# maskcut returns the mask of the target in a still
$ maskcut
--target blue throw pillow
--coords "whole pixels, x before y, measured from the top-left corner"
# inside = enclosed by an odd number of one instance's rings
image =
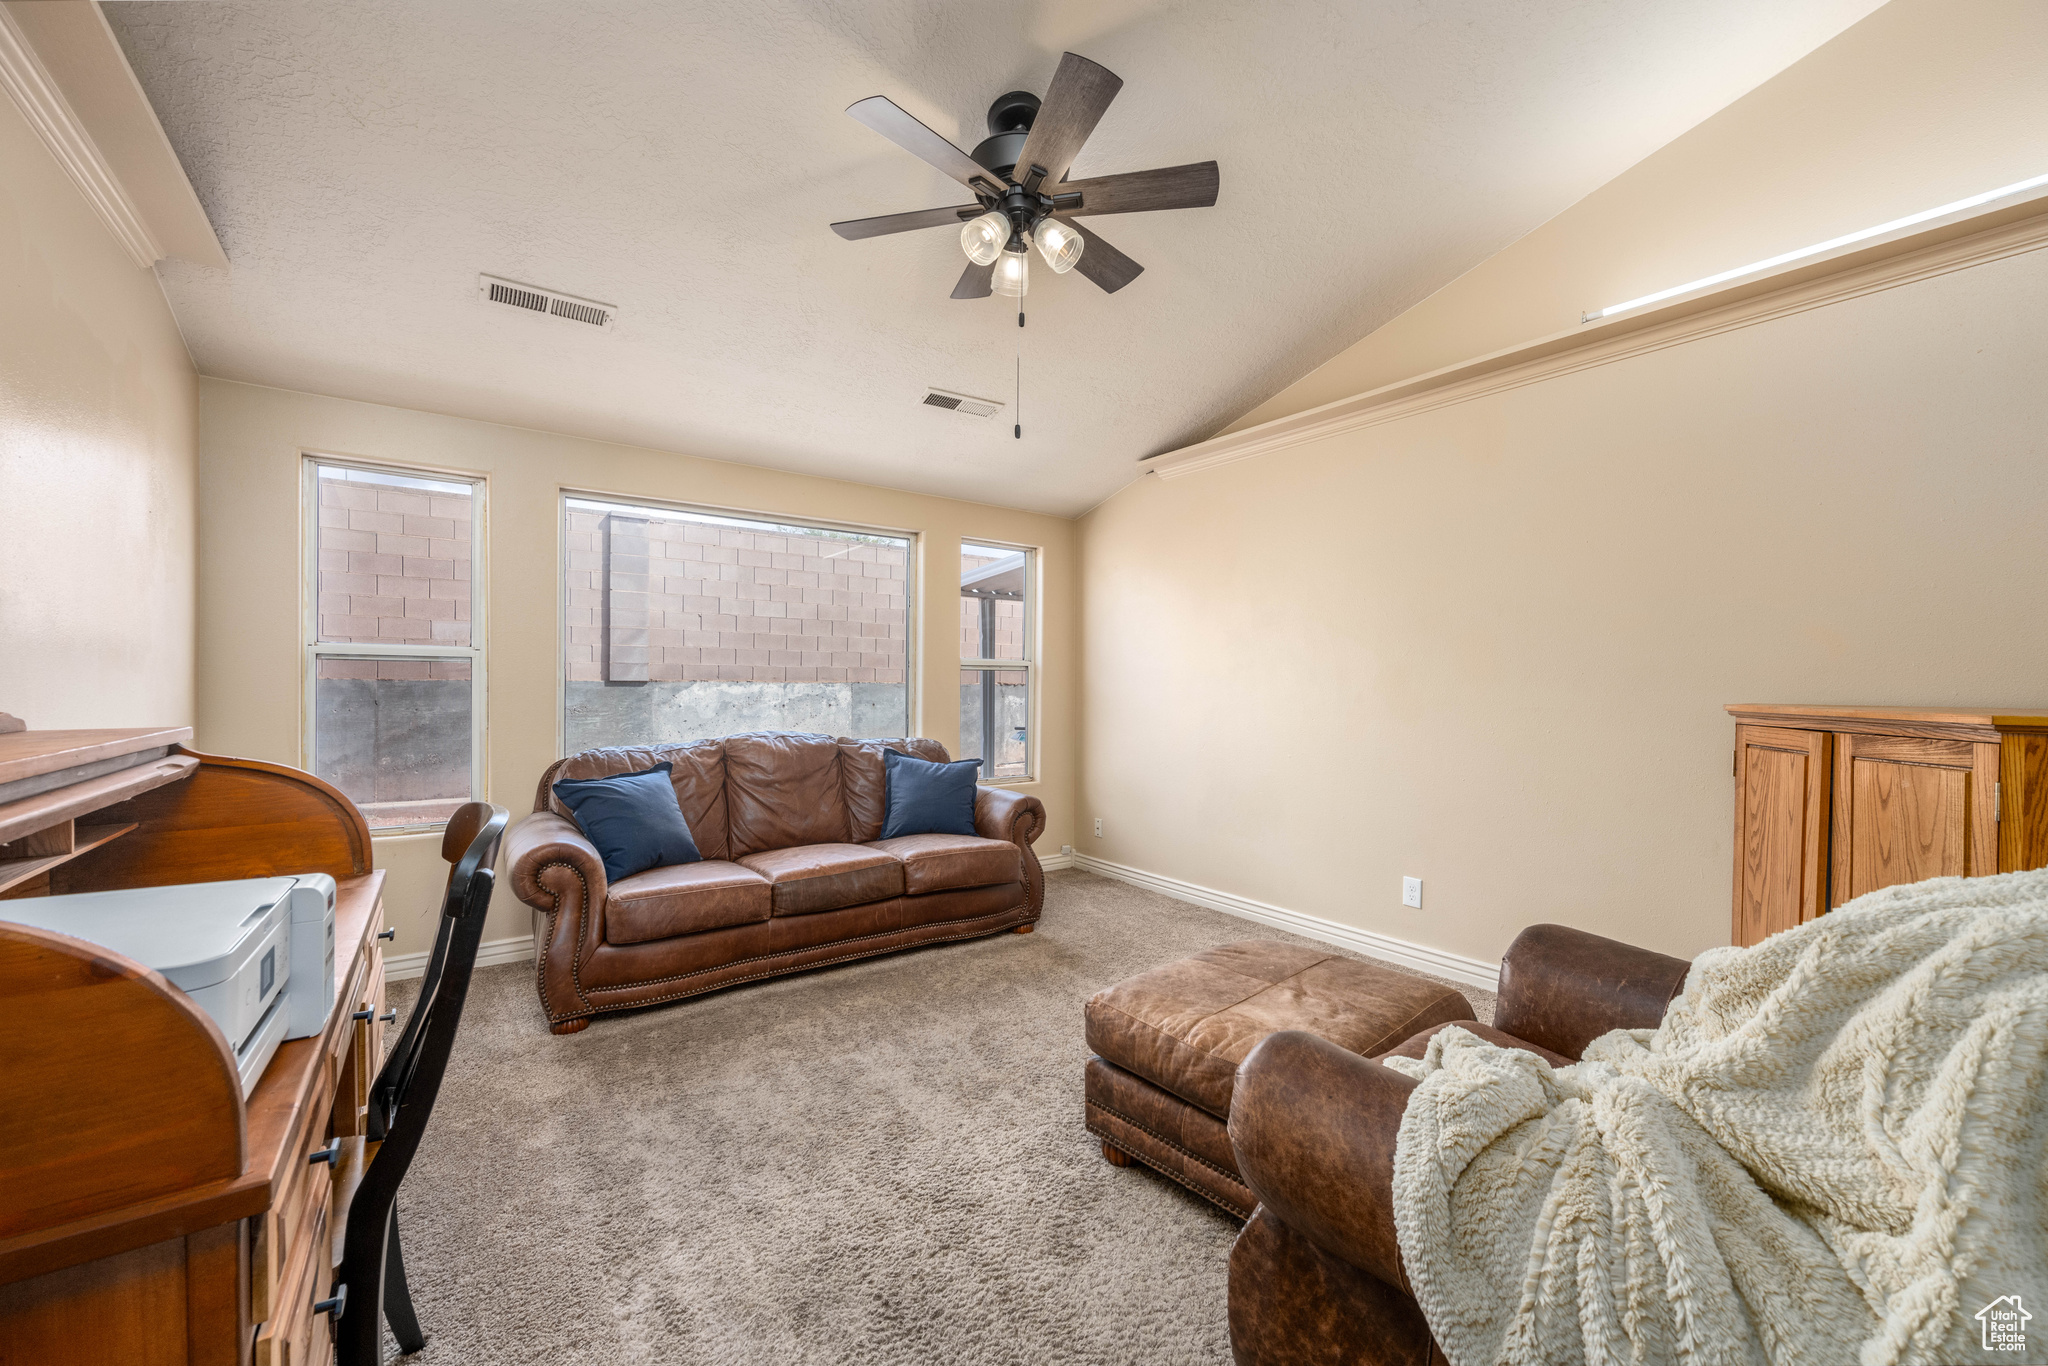
[[[600,853],[609,883],[651,868],[700,861],[702,857],[682,815],[671,780],[672,764],[665,762],[643,771],[592,779],[557,781],[551,790],[570,809],[582,831]]]
[[[881,837],[886,839],[904,835],[931,833],[975,836],[973,815],[980,759],[937,763],[892,750],[884,750],[886,811]]]

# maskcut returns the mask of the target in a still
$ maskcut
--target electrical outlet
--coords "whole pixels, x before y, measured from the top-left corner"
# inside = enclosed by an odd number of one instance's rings
[[[1074,852],[1072,845],[1062,845],[1059,852],[1063,856],[1071,856]]]
[[[1103,818],[1096,817],[1093,824],[1095,837],[1099,838],[1103,837]]]
[[[1404,877],[1402,881],[1402,905],[1418,909],[1422,907],[1422,879],[1414,877]]]

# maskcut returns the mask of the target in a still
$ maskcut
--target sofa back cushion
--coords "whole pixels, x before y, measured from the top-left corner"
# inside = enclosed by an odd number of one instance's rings
[[[846,842],[849,835],[848,810],[841,791],[839,747],[833,738],[822,734],[770,731],[738,734],[724,738],[729,857],[735,860],[756,852],[814,844]]]
[[[884,753],[890,749],[941,764],[950,760],[945,747],[935,740],[919,737],[899,739],[838,740],[841,785],[851,830],[846,838],[852,843],[869,843],[880,839],[886,813],[886,781]]]
[[[574,754],[551,769],[543,782],[586,779],[646,770],[667,761],[678,804],[701,856],[707,860],[727,860],[736,856],[731,850],[726,786],[725,739],[716,739],[689,744],[597,749]],[[573,813],[549,792],[548,809],[573,820]]]

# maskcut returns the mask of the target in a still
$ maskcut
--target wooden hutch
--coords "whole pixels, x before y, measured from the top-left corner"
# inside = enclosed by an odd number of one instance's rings
[[[1747,946],[1876,889],[1941,876],[1979,876],[2048,866],[2048,711],[1757,704],[1730,704],[1736,725],[1733,943]]]

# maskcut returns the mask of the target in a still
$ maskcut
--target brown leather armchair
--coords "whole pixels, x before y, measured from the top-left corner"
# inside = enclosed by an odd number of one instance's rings
[[[1244,1180],[1260,1202],[1231,1251],[1228,1320],[1238,1366],[1446,1366],[1406,1280],[1393,1221],[1392,1178],[1396,1137],[1414,1080],[1307,1032],[1287,1031],[1270,1035],[1247,1056],[1238,1070],[1228,1132]],[[1613,1029],[1654,1027],[1684,985],[1688,962],[1561,926],[1540,924],[1521,933],[1502,962],[1495,1025],[1456,1024],[1503,1046],[1522,1048],[1560,1066],[1577,1060],[1589,1041]],[[1440,1024],[1382,1055],[1420,1057]]]

